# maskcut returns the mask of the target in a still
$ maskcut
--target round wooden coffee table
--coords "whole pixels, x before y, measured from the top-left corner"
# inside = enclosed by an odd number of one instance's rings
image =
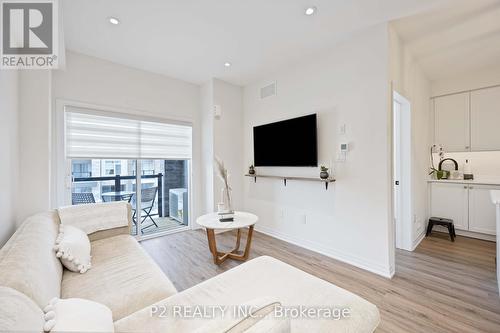
[[[234,214],[234,221],[228,222],[219,222],[220,216],[216,213],[211,213],[198,217],[196,221],[199,225],[206,228],[207,235],[210,252],[212,253],[215,264],[219,265],[229,258],[236,260],[244,261],[248,259],[254,226],[258,219],[257,215],[245,212],[236,211]],[[236,247],[230,252],[219,252],[217,249],[214,230],[216,229],[225,230],[232,230],[237,229]],[[248,227],[248,232],[246,244],[243,254],[238,254],[240,244],[241,232],[242,228],[245,228]]]

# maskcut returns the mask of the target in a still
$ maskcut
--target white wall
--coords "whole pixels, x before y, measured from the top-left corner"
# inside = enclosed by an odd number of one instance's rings
[[[214,104],[219,105],[222,113],[220,117],[214,120],[214,155],[222,160],[229,173],[229,180],[232,190],[232,198],[233,208],[237,210],[243,209],[243,175],[245,174],[243,150],[243,136],[242,132],[243,126],[243,91],[241,87],[214,78],[213,83]],[[220,197],[221,189],[224,185],[219,177],[215,177],[214,188],[214,197],[216,202],[220,202]]]
[[[50,113],[51,105],[51,72],[47,70],[22,70],[19,75],[19,193],[17,215],[19,223],[27,217],[38,212],[49,210],[50,206],[50,165],[51,147],[50,143],[51,135]]]
[[[389,46],[390,54],[389,61],[390,75],[393,89],[408,99],[411,104],[411,118],[412,126],[411,135],[412,147],[411,149],[412,171],[411,197],[412,195],[411,214],[411,220],[412,228],[410,228],[411,233],[412,245],[410,249],[415,247],[424,235],[426,222],[429,216],[428,187],[427,181],[428,177],[430,138],[431,129],[430,108],[431,84],[418,64],[407,49],[404,43],[393,28],[389,26]]]
[[[274,74],[244,88],[244,140],[245,166],[253,163],[252,126],[316,112],[318,113],[319,163],[330,165],[330,161],[336,157],[339,141],[347,141],[352,145],[346,163],[335,163],[334,174],[337,181],[327,192],[324,185],[316,182],[289,182],[285,188],[281,181],[269,179],[246,179],[244,189],[245,209],[257,214],[260,218],[256,229],[385,276],[390,276],[392,270],[390,263],[389,234],[391,182],[390,177],[390,156],[388,43],[387,24],[381,24],[356,33],[330,51],[311,57],[296,65]],[[319,175],[319,168],[257,168],[258,173]],[[273,80],[277,81],[277,96],[260,101],[259,87]],[[340,124],[346,124],[346,135],[339,135]]]
[[[201,86],[201,109],[201,157],[202,169],[203,213],[208,213],[214,211],[216,204],[216,200],[214,196],[214,114],[213,107],[214,103],[213,84],[213,80],[211,80]]]
[[[217,203],[221,201],[221,190],[224,186],[221,179],[217,176],[214,167],[214,158],[217,157],[223,161],[230,175],[229,181],[232,189],[232,198],[233,208],[239,210],[243,209],[243,176],[244,172],[242,148],[243,144],[243,92],[241,87],[217,79],[213,79],[201,86],[201,94],[202,150],[203,178],[204,212],[208,213],[217,210]],[[216,118],[214,112],[214,105],[220,106],[222,114]]]
[[[5,243],[15,230],[16,226],[16,200],[18,189],[18,138],[18,72],[4,70],[0,72],[0,178],[0,248]]]
[[[58,100],[70,100],[119,109],[127,112],[168,119],[188,121],[193,123],[193,170],[192,187],[194,203],[200,203],[202,199],[201,190],[200,147],[200,91],[199,86],[164,76],[127,67],[84,55],[68,52],[66,60],[66,70],[55,71],[53,76],[52,93],[55,105]],[[193,213],[196,217],[202,209],[202,205],[193,207]],[[53,171],[55,175],[61,175],[62,171],[54,167]],[[53,112],[62,112],[54,107]],[[53,154],[54,164],[55,166],[55,154]]]

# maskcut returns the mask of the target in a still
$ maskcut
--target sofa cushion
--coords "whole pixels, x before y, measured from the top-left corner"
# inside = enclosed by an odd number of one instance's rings
[[[42,332],[45,321],[43,312],[36,303],[25,295],[14,289],[0,286],[0,332]]]
[[[308,308],[349,309],[349,316],[337,320],[328,317],[316,319],[302,318],[291,318],[291,332],[353,332],[364,333],[373,332],[379,322],[379,313],[376,306],[352,293],[271,257],[263,256],[247,262],[155,304],[155,308],[160,308],[167,316],[152,316],[151,305],[127,317],[115,322],[115,331],[120,332],[191,332],[205,325],[211,319],[203,318],[179,318],[175,313],[174,306],[233,306],[243,304],[255,298],[268,297],[279,300],[283,306],[287,308],[304,306]]]
[[[173,285],[156,264],[145,252],[134,238],[129,235],[120,235],[114,237],[98,240],[91,243],[92,249],[92,268],[84,274],[75,273],[68,270],[64,270],[61,289],[62,298],[82,298],[91,300],[108,306],[112,311],[114,321],[122,318],[148,305],[152,304],[177,292]]]
[[[212,320],[200,328],[195,331],[195,333],[212,333],[216,332],[233,333],[252,332],[257,333],[261,332],[274,333],[290,333],[290,318],[275,317],[276,307],[282,304],[271,298],[260,298],[246,303],[240,307],[240,311],[233,311],[230,309],[224,313],[224,316],[217,320]]]
[[[248,329],[243,332],[248,333],[260,333],[264,332],[269,333],[291,333],[291,321],[290,317],[286,317],[280,318],[276,317],[273,313],[269,313],[269,314],[262,318],[258,321],[252,326]]]
[[[48,212],[35,215],[27,219],[17,230],[11,238],[0,251],[0,285],[9,287],[15,289],[29,297],[36,302],[41,309],[53,298],[60,296],[60,290],[62,274],[62,266],[59,260],[55,255],[53,249],[54,243],[58,233],[59,221],[56,212]]]
[[[89,235],[96,232],[129,226],[131,219],[131,207],[129,203],[122,201],[116,201],[118,202],[97,203],[82,205],[77,205],[61,207],[57,210],[61,221],[65,225],[71,225],[80,229]]]

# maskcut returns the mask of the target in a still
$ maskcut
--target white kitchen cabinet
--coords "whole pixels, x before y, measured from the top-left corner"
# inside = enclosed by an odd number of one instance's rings
[[[453,219],[455,228],[462,230],[469,230],[468,215],[468,186],[463,184],[441,183],[432,183],[431,188],[431,216]]]
[[[471,147],[472,151],[483,151],[500,150],[500,132],[499,128],[500,120],[500,87],[492,87],[471,92],[470,101],[470,105]]]
[[[496,207],[492,203],[490,196],[490,190],[500,190],[500,186],[482,185],[469,185],[469,231],[477,232],[487,234],[496,235]]]
[[[469,109],[469,103],[470,93],[466,92],[434,98],[434,142],[442,145],[446,152],[470,151],[470,129],[469,120],[470,114]]]

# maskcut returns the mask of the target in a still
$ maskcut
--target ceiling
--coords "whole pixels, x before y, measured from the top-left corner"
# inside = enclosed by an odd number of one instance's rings
[[[308,56],[329,48],[354,31],[382,22],[418,13],[435,6],[445,0],[176,0],[65,0],[63,4],[65,41],[67,49],[140,69],[163,74],[197,84],[205,82],[214,77],[236,84],[245,85],[271,73],[282,67],[290,65]],[[313,16],[306,16],[303,11],[310,6],[316,6],[318,10]],[[122,24],[114,26],[106,19],[111,16],[119,18]],[[228,61],[233,65],[228,68],[223,65]]]
[[[393,23],[396,30],[404,42],[409,51],[422,68],[430,80],[446,79],[496,65],[500,65],[500,0],[457,0],[451,3],[440,6],[429,12],[397,20]]]

